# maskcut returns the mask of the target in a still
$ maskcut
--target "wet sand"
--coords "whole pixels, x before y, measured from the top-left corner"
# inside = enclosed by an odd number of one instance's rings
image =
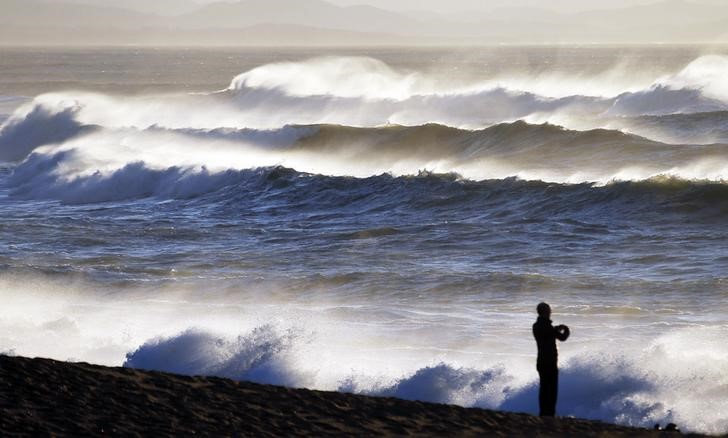
[[[0,356],[0,436],[33,435],[76,436],[82,435],[144,436],[254,436],[325,435],[506,436],[673,436],[677,434],[618,426],[599,422],[568,418],[545,419],[528,415],[386,398],[278,387],[209,377],[191,377],[162,373],[40,359]]]

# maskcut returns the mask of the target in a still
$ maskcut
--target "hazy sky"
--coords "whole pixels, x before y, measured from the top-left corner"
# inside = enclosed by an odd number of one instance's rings
[[[329,2],[340,5],[365,4],[392,10],[423,10],[444,13],[461,11],[507,7],[536,7],[540,9],[549,9],[555,11],[570,12],[594,9],[614,8],[649,3],[654,3],[659,0],[611,0],[607,1],[601,0],[332,0]]]
[[[358,5],[369,5],[393,11],[410,11],[415,10],[442,13],[449,13],[476,10],[487,10],[497,8],[518,8],[522,7],[544,9],[559,12],[567,13],[598,9],[615,9],[644,4],[657,3],[663,0],[521,0],[326,0],[330,3],[343,6]],[[121,6],[125,3],[146,4],[153,8],[153,0],[149,2],[141,2],[137,0],[105,0],[109,5],[116,4]],[[692,2],[701,4],[728,5],[728,0],[691,0]],[[232,2],[236,0],[188,0],[193,3],[204,4],[224,1]],[[104,0],[97,0],[96,3],[103,3]]]

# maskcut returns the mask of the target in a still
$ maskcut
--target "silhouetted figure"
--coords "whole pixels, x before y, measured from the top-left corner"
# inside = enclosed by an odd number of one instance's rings
[[[565,341],[569,336],[570,332],[568,327],[564,325],[552,326],[552,321],[550,320],[551,310],[550,306],[543,302],[537,305],[538,319],[533,325],[533,334],[536,341],[538,349],[537,368],[540,379],[539,398],[540,416],[554,416],[557,398],[558,386],[558,373],[556,340]]]

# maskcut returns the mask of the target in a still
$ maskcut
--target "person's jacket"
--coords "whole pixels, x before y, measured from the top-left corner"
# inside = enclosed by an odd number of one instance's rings
[[[557,326],[556,328],[552,326],[552,321],[547,318],[539,316],[537,320],[533,325],[533,334],[536,341],[538,349],[537,366],[537,370],[552,370],[557,368],[557,362],[558,356],[556,344],[556,340],[565,341],[569,335],[569,330],[567,326]]]

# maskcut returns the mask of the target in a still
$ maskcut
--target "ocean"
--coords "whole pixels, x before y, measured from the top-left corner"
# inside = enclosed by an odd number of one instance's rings
[[[532,413],[537,413],[536,346],[530,331],[539,301],[551,303],[554,323],[570,325],[571,339],[559,345],[561,373],[558,414],[643,426],[671,422],[690,432],[728,433],[728,251],[728,47],[655,46],[513,47],[475,48],[302,49],[0,48],[0,353],[242,379],[298,387],[344,391]]]

